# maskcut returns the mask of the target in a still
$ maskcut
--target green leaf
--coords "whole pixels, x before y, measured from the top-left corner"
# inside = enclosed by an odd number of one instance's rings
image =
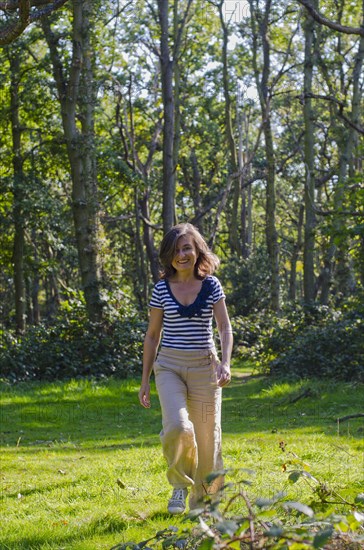
[[[229,471],[226,469],[222,469],[224,470],[215,471],[207,475],[206,478],[207,483],[211,483],[216,479],[221,476],[223,476]]]
[[[260,512],[259,512],[258,516],[257,516],[259,520],[264,520],[262,521],[269,520],[270,520],[277,515],[277,511],[275,509],[272,509],[268,510],[264,510]]]
[[[313,517],[314,515],[314,511],[308,506],[299,502],[294,502],[290,501],[284,503],[284,507],[290,509],[294,509],[301,513],[305,514],[309,517]]]
[[[317,533],[314,538],[313,543],[313,547],[316,548],[321,548],[328,542],[332,535],[333,531],[333,530],[332,526],[329,527]]]
[[[233,536],[239,527],[237,523],[231,520],[226,520],[224,521],[216,524],[215,526],[218,531],[222,534],[226,534],[230,536]]]
[[[245,519],[240,525],[237,531],[235,532],[235,536],[241,535],[243,533],[249,528],[250,524],[249,520],[247,519]],[[259,517],[261,517],[260,514]]]
[[[205,538],[202,542],[198,547],[198,550],[211,550],[213,547],[214,543],[214,539],[212,538]]]
[[[278,537],[282,535],[284,531],[282,527],[274,525],[266,532],[266,535],[269,537]]]
[[[293,483],[296,483],[301,476],[302,476],[302,472],[298,471],[293,471],[288,477],[289,481]]]
[[[255,504],[259,507],[261,508],[271,506],[275,502],[271,499],[266,498],[260,497],[256,499]]]
[[[237,540],[233,542],[229,542],[229,549],[240,550],[241,548],[241,542],[238,540]]]
[[[210,527],[209,526],[200,516],[199,519],[200,527],[201,529],[207,536],[212,538],[213,540],[214,538],[214,534]]]
[[[270,506],[274,504],[284,497],[285,496],[285,492],[279,492],[270,499],[260,497],[256,499],[255,503],[259,508]]]

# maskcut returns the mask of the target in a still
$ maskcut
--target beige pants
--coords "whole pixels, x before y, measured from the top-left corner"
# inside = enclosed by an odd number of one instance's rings
[[[221,448],[221,389],[217,384],[216,366],[217,362],[216,352],[212,350],[187,351],[161,348],[154,366],[155,379],[162,411],[163,430],[160,434],[164,453],[168,466],[167,477],[171,485],[175,488],[191,487],[190,507],[194,507],[205,494],[214,494],[221,486],[223,478],[219,477],[209,484],[206,483],[206,476],[212,472],[220,471],[223,466]]]

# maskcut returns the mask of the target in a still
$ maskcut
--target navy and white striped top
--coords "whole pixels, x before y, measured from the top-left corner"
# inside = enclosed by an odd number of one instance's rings
[[[201,289],[197,296],[195,301],[190,306],[185,306],[179,303],[172,293],[169,283],[166,279],[162,279],[155,285],[149,305],[153,308],[163,309],[163,333],[161,345],[164,347],[187,350],[214,349],[213,333],[212,329],[213,305],[221,299],[225,297],[221,284],[216,277],[210,275],[203,280]]]

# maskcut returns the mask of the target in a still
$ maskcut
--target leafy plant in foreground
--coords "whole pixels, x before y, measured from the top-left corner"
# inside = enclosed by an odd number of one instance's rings
[[[359,550],[364,542],[364,494],[358,495],[354,502],[349,502],[309,473],[307,464],[291,451],[287,451],[285,442],[281,442],[280,447],[286,459],[282,467],[291,483],[296,483],[300,480],[309,481],[317,505],[317,496],[320,502],[319,511],[315,511],[314,507],[300,502],[287,500],[285,492],[281,492],[270,498],[251,498],[246,489],[252,484],[245,474],[253,472],[246,470],[226,470],[215,472],[206,480],[210,483],[215,477],[232,473],[245,473],[244,477],[237,482],[225,484],[218,498],[206,498],[201,508],[191,511],[184,521],[195,523],[179,531],[175,526],[157,532],[155,536],[139,543],[129,542],[116,545],[112,550],[149,550],[150,548],[177,549],[221,550],[227,548],[239,550],[246,548],[253,550],[303,550],[329,548]],[[333,512],[332,505],[336,503],[335,498],[349,511],[340,514]]]

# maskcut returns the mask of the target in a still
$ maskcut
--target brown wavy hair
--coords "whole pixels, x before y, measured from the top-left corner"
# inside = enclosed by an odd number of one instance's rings
[[[183,223],[173,226],[166,234],[161,243],[159,255],[160,262],[162,266],[161,277],[167,279],[174,275],[176,271],[172,264],[176,251],[177,242],[180,237],[187,235],[192,237],[198,257],[195,266],[195,276],[199,279],[203,279],[208,275],[213,274],[220,264],[218,257],[210,250],[205,240],[196,227],[189,223]]]

